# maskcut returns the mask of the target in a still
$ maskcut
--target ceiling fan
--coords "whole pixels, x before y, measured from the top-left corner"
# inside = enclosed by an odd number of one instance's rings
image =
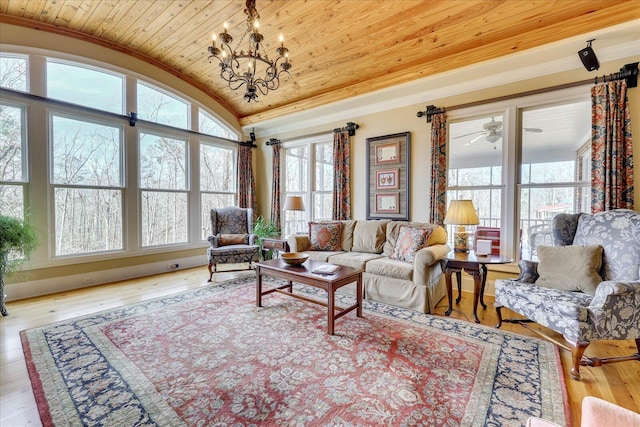
[[[485,137],[488,142],[493,143],[497,142],[502,136],[502,121],[496,121],[493,116],[490,122],[485,123],[482,127],[485,130],[472,132],[467,134],[461,135],[454,138],[455,139],[461,138],[477,134],[480,134],[469,141],[465,145],[470,145]],[[524,128],[524,131],[529,132],[541,133],[543,130],[539,128]]]

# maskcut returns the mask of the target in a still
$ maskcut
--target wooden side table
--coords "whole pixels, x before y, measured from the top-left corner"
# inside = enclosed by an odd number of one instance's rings
[[[269,251],[273,249],[277,251],[278,253],[283,252],[289,252],[290,248],[286,240],[279,237],[272,238],[262,238],[262,251],[263,259],[265,259]]]
[[[473,315],[476,323],[480,323],[477,313],[478,300],[485,310],[487,307],[483,299],[485,289],[487,272],[487,265],[492,264],[504,264],[512,262],[511,258],[498,255],[477,255],[472,251],[468,253],[451,251],[439,261],[445,277],[449,307],[445,314],[447,316],[451,315],[453,302],[452,273],[456,273],[458,285],[458,297],[456,301],[459,304],[461,297],[461,271],[463,270],[473,276],[474,282],[474,294]]]

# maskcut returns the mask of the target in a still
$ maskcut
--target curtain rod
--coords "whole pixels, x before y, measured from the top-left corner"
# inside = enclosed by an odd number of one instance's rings
[[[269,139],[266,143],[268,146],[280,144],[286,142],[303,138],[307,138],[321,135],[325,135],[331,131],[324,131],[308,134],[298,137],[281,140],[274,138]],[[359,125],[355,123],[351,122],[347,122],[346,126],[342,128],[337,128],[333,129],[334,134],[335,133],[343,131],[348,131],[350,137],[355,135],[357,129],[359,129]]]
[[[416,113],[418,118],[425,116],[428,123],[431,123],[431,118],[434,114],[438,114],[453,110],[471,107],[533,95],[592,84],[602,83],[620,80],[627,80],[628,88],[632,88],[637,87],[638,71],[638,62],[634,63],[628,64],[621,68],[619,72],[601,76],[594,79],[588,79],[554,86],[545,88],[522,92],[484,100],[447,107],[438,108],[433,105],[427,106],[425,111],[420,111]]]
[[[115,119],[119,119],[128,121],[131,127],[135,127],[136,123],[148,124],[163,129],[174,131],[186,132],[191,135],[198,136],[213,137],[224,141],[247,146],[258,147],[250,141],[245,142],[199,132],[145,120],[138,119],[137,113],[131,111],[129,115],[124,115],[72,103],[14,90],[6,88],[0,88],[0,94],[7,94],[26,99],[48,103],[57,106],[86,111],[98,115]]]

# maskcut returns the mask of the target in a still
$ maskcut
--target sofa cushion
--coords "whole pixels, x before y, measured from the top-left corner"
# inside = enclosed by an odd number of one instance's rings
[[[249,244],[249,234],[218,234],[218,246],[236,245]]]
[[[382,256],[378,254],[365,253],[357,252],[342,252],[344,253],[334,254],[330,255],[327,261],[334,264],[350,267],[356,268],[364,270],[366,265],[371,261]]]
[[[409,263],[413,263],[416,252],[426,246],[431,230],[426,228],[414,227],[403,225],[400,229],[393,252],[391,253],[390,258]]]
[[[354,252],[373,253],[378,254],[382,253],[383,246],[385,242],[386,230],[386,226],[389,221],[387,220],[364,220],[356,222],[353,237],[353,244],[352,251]]]
[[[595,294],[596,288],[603,278],[598,274],[602,264],[603,249],[600,245],[588,246],[546,246],[542,245],[537,247],[537,254],[540,261],[537,270],[540,277],[535,281],[538,285],[559,290],[576,291],[582,291],[591,295]]]
[[[353,246],[353,235],[356,222],[355,220],[341,220],[342,226],[342,233],[341,246],[342,250],[347,251],[351,251]]]
[[[329,262],[329,258],[337,254],[341,254],[345,252],[337,251],[339,252],[333,251],[305,251],[301,253],[303,253],[308,255],[311,260],[326,262]]]
[[[391,259],[388,257],[383,257],[367,262],[365,272],[374,275],[403,280],[412,281],[414,272],[413,265],[402,261]]]
[[[394,249],[400,228],[403,225],[423,228],[431,230],[426,246],[430,246],[438,244],[447,244],[447,235],[446,231],[443,227],[434,224],[417,222],[401,221],[390,221],[386,228],[386,241],[383,248],[383,255],[390,256]]]
[[[328,251],[337,251],[341,250],[342,226],[341,222],[309,222],[309,250]]]

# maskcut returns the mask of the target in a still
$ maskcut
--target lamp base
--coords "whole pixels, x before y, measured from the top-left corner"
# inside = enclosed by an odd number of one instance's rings
[[[466,230],[463,226],[459,226],[454,233],[454,252],[469,252],[468,238],[468,234]]]

